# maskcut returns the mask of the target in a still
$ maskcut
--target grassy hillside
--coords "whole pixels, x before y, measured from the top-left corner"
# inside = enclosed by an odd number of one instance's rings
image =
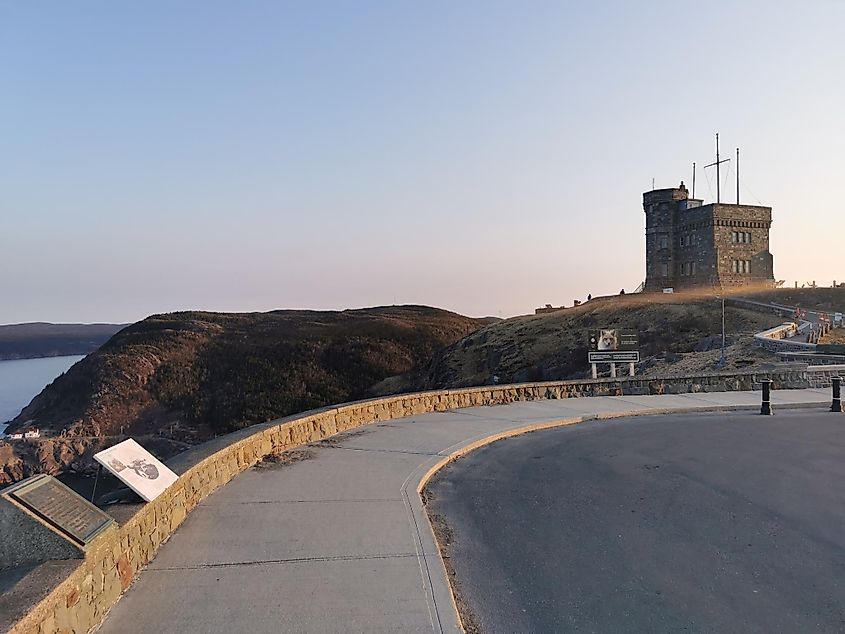
[[[139,434],[176,429],[185,439],[206,437],[295,412],[365,396],[372,385],[388,376],[410,372],[427,361],[438,351],[487,323],[440,310],[416,305],[336,312],[284,311],[257,314],[181,313],[153,316],[121,331],[99,350],[80,362],[46,388],[10,425],[9,431],[31,424],[56,433],[65,428],[74,436],[102,436],[124,431]]]
[[[841,327],[839,328],[835,328],[828,333],[821,341],[822,344],[845,345],[845,328]]]
[[[746,294],[742,296],[761,301],[768,301],[788,305],[797,305],[807,309],[831,312],[845,312],[845,288],[814,288],[797,289],[783,288]]]
[[[721,329],[721,303],[711,297],[657,294],[653,295],[631,295],[595,300],[579,307],[546,314],[513,318],[485,327],[448,348],[431,363],[424,379],[417,387],[430,388],[466,386],[490,383],[495,374],[501,382],[557,380],[584,376],[589,367],[587,360],[588,331],[603,328],[636,329],[640,334],[641,352],[643,357],[704,351],[719,345]],[[726,312],[726,328],[732,342],[783,322],[777,315],[728,305]]]

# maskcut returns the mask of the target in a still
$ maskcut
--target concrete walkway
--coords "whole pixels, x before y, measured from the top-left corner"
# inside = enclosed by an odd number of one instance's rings
[[[369,425],[295,452],[301,459],[289,463],[263,465],[244,472],[197,507],[108,616],[100,631],[105,633],[148,632],[452,632],[461,631],[440,557],[417,492],[420,480],[446,456],[492,435],[574,417],[760,406],[760,393],[735,392],[654,396],[603,397],[523,402],[494,407],[478,407],[404,418]],[[828,390],[787,390],[773,392],[773,405],[830,404]]]

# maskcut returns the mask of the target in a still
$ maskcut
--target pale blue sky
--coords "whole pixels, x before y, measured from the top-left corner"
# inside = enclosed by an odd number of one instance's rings
[[[397,303],[426,303],[473,315],[530,313],[535,306],[637,287],[644,277],[642,191],[690,180],[691,162],[712,162],[713,131],[720,130],[725,154],[743,148],[744,202],[773,205],[772,251],[779,280],[845,280],[841,242],[845,223],[840,202],[845,134],[845,2],[389,2],[0,2],[0,321],[127,321],[178,309],[263,310],[278,308],[340,308]],[[696,193],[709,199],[708,179],[700,170]]]

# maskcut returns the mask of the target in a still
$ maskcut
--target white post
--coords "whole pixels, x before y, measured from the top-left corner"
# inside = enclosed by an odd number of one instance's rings
[[[610,365],[610,370],[611,378],[616,378],[617,376],[617,371],[616,364],[617,363],[613,362]]]
[[[633,377],[634,375],[635,377],[635,364],[636,363],[633,362],[629,363],[629,376]]]
[[[597,379],[597,367],[596,363],[593,363],[591,364],[592,368],[592,377],[593,379]]]

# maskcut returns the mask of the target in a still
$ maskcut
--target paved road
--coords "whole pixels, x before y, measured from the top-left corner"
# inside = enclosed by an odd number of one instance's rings
[[[454,535],[451,553],[461,592],[486,632],[845,632],[845,416],[817,410],[793,410],[768,419],[748,412],[686,414],[588,423],[509,438],[472,453],[443,470],[431,486],[435,497],[431,508],[444,515]]]
[[[459,628],[442,562],[417,493],[418,484],[432,467],[460,448],[499,432],[585,415],[647,412],[657,408],[705,408],[717,406],[760,406],[760,393],[734,392],[684,395],[601,397],[517,403],[495,407],[477,407],[404,418],[371,425],[309,448],[308,458],[291,464],[248,470],[202,502],[190,515],[107,617],[100,633],[319,632],[457,632]],[[829,402],[828,390],[775,391],[773,403]]]

